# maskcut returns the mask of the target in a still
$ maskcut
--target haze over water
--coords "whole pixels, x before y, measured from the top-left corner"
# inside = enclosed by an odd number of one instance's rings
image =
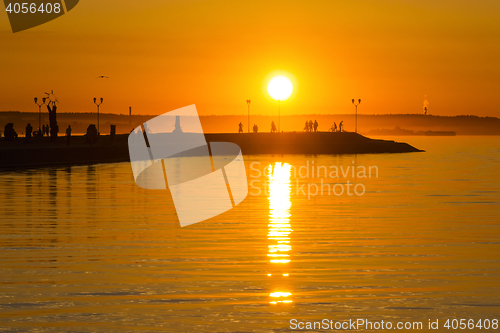
[[[289,331],[291,319],[306,321],[328,319],[339,321],[362,318],[374,321],[422,321],[426,329],[428,320],[498,318],[500,306],[498,283],[500,276],[500,139],[496,137],[409,137],[399,139],[427,151],[423,153],[348,155],[263,155],[245,156],[249,179],[268,184],[268,190],[254,196],[256,189],[237,207],[215,218],[180,229],[169,192],[143,190],[135,185],[129,163],[66,167],[6,172],[0,173],[0,268],[0,331],[71,331],[88,332],[165,331],[186,332],[205,331],[250,332]],[[319,178],[295,179],[292,170],[309,162],[319,166],[378,166],[378,178],[322,179],[326,183],[362,183],[367,190],[363,196],[301,195],[298,186],[321,182]],[[249,166],[271,172],[258,176]]]

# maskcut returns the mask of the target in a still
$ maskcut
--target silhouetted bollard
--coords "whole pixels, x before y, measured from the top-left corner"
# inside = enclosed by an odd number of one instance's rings
[[[86,141],[86,143],[91,145],[96,142],[97,142],[98,135],[96,126],[94,125],[96,124],[92,124],[88,126],[87,131],[85,135]]]
[[[115,136],[116,132],[116,125],[110,125],[110,140],[113,141],[114,141]]]

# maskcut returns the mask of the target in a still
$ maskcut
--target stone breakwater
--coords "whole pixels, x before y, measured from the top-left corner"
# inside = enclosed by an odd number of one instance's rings
[[[295,132],[279,133],[221,133],[205,134],[207,142],[232,142],[239,145],[244,155],[257,154],[355,154],[420,152],[422,151],[408,144],[389,140],[376,140],[351,132],[336,133],[326,132],[311,133]],[[129,161],[128,140],[128,135],[115,135],[113,142],[109,136],[101,136],[98,142],[92,145],[86,144],[83,136],[72,136],[70,147],[66,145],[66,139],[61,136],[55,143],[46,138],[42,141],[33,140],[29,144],[22,137],[15,142],[0,142],[0,168],[31,168],[60,165],[78,165],[121,162]]]

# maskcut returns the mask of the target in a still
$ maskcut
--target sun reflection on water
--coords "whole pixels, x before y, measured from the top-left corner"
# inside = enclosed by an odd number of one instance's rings
[[[290,303],[294,302],[289,298],[292,294],[287,290],[285,281],[283,280],[289,276],[288,269],[288,265],[291,261],[289,252],[293,249],[290,243],[290,235],[292,231],[290,221],[290,215],[291,201],[290,197],[291,187],[291,168],[290,164],[277,162],[273,165],[268,166],[269,201],[270,215],[269,213],[268,237],[269,243],[267,256],[272,267],[273,273],[267,273],[268,276],[275,279],[273,289],[274,291],[269,294],[272,299],[271,304],[286,303]]]

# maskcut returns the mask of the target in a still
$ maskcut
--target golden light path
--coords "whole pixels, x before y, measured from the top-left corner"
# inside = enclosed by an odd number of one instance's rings
[[[277,271],[280,273],[274,273],[274,277],[278,285],[275,291],[270,293],[270,297],[278,299],[270,302],[271,304],[286,303],[291,303],[291,294],[288,290],[283,290],[285,284],[283,279],[290,275],[286,270],[290,261],[290,252],[292,248],[290,244],[290,235],[292,231],[290,223],[290,215],[291,201],[290,197],[291,187],[291,168],[290,164],[277,162],[273,165],[269,165],[268,170],[269,202],[269,209],[270,207],[268,238],[269,242],[267,255],[270,261],[270,264],[274,266],[273,272]],[[273,273],[268,273],[268,277],[273,277]]]

